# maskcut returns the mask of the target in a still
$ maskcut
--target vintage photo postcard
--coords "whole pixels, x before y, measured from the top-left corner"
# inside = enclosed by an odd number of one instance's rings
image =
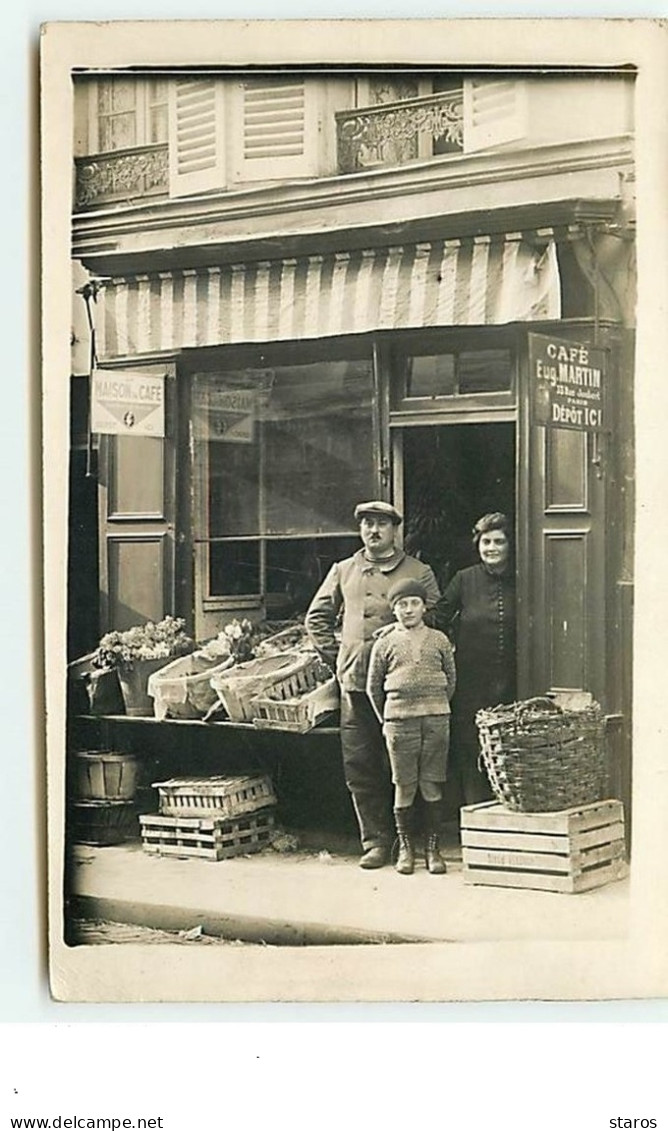
[[[50,23],[43,27],[41,57],[44,547],[48,790],[49,956],[52,995],[60,1001],[285,1002],[577,1001],[663,997],[668,987],[668,777],[665,759],[664,436],[666,327],[666,31],[659,21],[463,20]]]

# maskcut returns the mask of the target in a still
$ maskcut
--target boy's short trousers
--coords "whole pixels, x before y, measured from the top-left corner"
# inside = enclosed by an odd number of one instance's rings
[[[450,723],[449,715],[431,715],[411,718],[384,721],[383,730],[392,771],[392,780],[395,785],[410,785],[421,781],[441,782],[446,781]]]

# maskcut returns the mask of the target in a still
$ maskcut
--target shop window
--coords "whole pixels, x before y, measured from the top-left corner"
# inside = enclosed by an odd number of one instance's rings
[[[193,380],[191,417],[195,468],[195,534],[201,573],[200,581],[205,603],[262,603],[277,616],[302,612],[331,562],[358,546],[353,520],[354,504],[374,491],[375,478],[372,437],[372,378],[370,361],[343,360],[291,365],[273,369],[249,369],[196,375]]]

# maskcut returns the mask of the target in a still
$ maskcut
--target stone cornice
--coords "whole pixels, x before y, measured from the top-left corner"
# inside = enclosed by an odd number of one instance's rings
[[[489,212],[519,204],[576,197],[619,197],[619,172],[633,173],[632,138],[620,137],[456,157],[352,175],[260,186],[188,198],[154,200],[73,216],[73,255],[85,262],[148,255],[159,258],[161,252],[199,259],[199,252],[222,254],[251,240],[284,242],[296,239],[327,239],[329,234],[352,230],[372,229],[424,221],[427,216],[438,216],[442,225],[478,211]],[[564,187],[573,185],[574,192],[563,193]]]

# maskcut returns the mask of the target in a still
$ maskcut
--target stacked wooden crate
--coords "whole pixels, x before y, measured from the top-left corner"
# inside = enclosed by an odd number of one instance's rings
[[[140,816],[144,851],[160,855],[183,857],[199,857],[216,861],[261,851],[269,843],[273,827],[276,799],[270,778],[263,776],[239,776],[178,779],[153,783],[159,794],[160,814]]]

